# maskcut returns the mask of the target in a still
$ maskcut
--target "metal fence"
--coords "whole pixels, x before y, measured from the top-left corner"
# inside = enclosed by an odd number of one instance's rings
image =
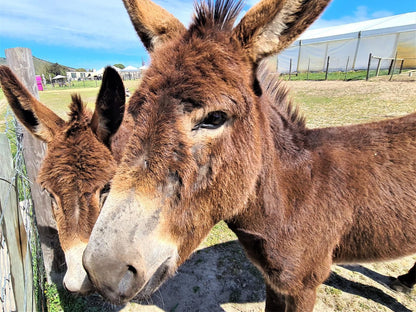
[[[44,286],[45,275],[40,244],[30,191],[30,182],[27,177],[21,137],[21,129],[12,115],[8,110],[6,115],[5,130],[0,136],[2,144],[0,159],[5,162],[0,165],[2,169],[0,177],[1,204],[0,217],[0,311],[47,311]],[[10,173],[5,173],[6,167],[11,167]],[[17,254],[12,251],[17,249]],[[10,217],[12,213],[15,217]],[[12,164],[8,166],[7,162]]]

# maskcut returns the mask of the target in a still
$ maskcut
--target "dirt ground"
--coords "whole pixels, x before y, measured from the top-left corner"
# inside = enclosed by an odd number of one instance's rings
[[[233,240],[198,250],[185,264],[180,267],[176,275],[168,281],[146,302],[132,302],[124,307],[116,307],[103,303],[97,295],[89,298],[90,306],[109,311],[174,311],[178,312],[187,311],[191,312],[202,311],[252,312],[264,310],[265,290],[261,275],[246,258],[242,249],[237,241]],[[416,84],[413,77],[397,77],[392,82],[375,79],[369,82],[358,81],[344,82],[335,81],[321,82],[302,81],[298,82],[288,82],[289,87],[294,90],[293,96],[305,113],[310,127],[327,126],[369,121],[402,115],[416,110]],[[389,262],[349,265],[334,265],[329,279],[319,287],[314,312],[345,311],[384,311],[407,312],[416,311],[416,289],[409,294],[398,293],[389,288],[390,276],[397,276],[406,272],[416,262],[416,255]],[[341,102],[348,98],[349,102],[335,107],[331,104],[311,105],[307,100],[312,97],[325,102],[325,98],[339,98]],[[344,105],[349,112],[357,110],[357,116],[347,117],[342,110]]]
[[[264,311],[265,291],[262,277],[257,270],[246,258],[242,249],[237,241],[231,241],[197,251],[185,264],[180,267],[176,275],[165,283],[147,302],[132,302],[124,307],[116,307],[103,303],[98,296],[90,297],[90,307],[100,307],[104,310],[130,312],[140,311],[149,312],[163,311],[210,312],[224,311],[231,312],[251,312]],[[416,311],[416,291],[406,295],[392,290],[387,286],[390,280],[389,276],[401,274],[409,269],[416,260],[416,256],[404,258],[396,261],[362,265],[353,265],[333,266],[331,276],[318,290],[318,296],[314,311],[318,312],[341,311],[384,311],[407,312]]]

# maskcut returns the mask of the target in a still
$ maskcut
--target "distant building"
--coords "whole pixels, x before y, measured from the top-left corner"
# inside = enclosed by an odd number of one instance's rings
[[[132,66],[128,66],[123,69],[119,71],[120,74],[123,80],[132,80],[139,79],[141,75],[141,73],[140,69]]]
[[[105,70],[104,66],[102,69],[96,70],[95,69],[91,72],[66,72],[67,80],[69,81],[96,80],[101,80]],[[147,66],[142,66],[138,68],[132,66],[128,66],[122,69],[112,66],[115,70],[119,73],[123,80],[133,80],[140,79],[142,74],[147,68]]]
[[[73,80],[77,81],[86,80],[93,80],[94,78],[94,71],[92,72],[66,72],[66,77],[68,81],[73,81]]]

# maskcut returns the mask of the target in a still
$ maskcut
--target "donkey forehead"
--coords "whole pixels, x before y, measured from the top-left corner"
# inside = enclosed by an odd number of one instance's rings
[[[68,189],[72,186],[82,187],[84,185],[89,188],[98,187],[105,184],[111,179],[115,169],[115,164],[112,156],[109,150],[101,143],[97,139],[91,132],[91,136],[85,135],[82,140],[78,136],[70,137],[61,136],[61,140],[48,145],[48,151],[42,164],[38,178],[39,183],[47,187],[53,188],[57,191],[64,189]]]
[[[180,41],[174,45],[167,45],[155,52],[152,56],[152,63],[146,74],[140,87],[130,102],[129,111],[134,117],[138,114],[144,103],[148,102],[151,110],[177,110],[178,105],[185,113],[201,108],[210,110],[225,109],[234,114],[242,113],[241,107],[235,103],[244,103],[244,95],[247,91],[249,82],[246,77],[251,75],[244,75],[241,71],[251,71],[243,59],[230,52],[233,48],[214,41],[203,44],[203,40],[196,40],[186,43]]]

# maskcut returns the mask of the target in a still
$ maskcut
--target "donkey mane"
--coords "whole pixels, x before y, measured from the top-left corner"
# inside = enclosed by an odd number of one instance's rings
[[[281,79],[277,78],[275,74],[269,71],[265,65],[261,64],[258,69],[258,75],[261,86],[264,92],[264,94],[268,96],[272,105],[272,109],[277,110],[284,119],[294,127],[296,127],[301,132],[306,129],[306,121],[305,117],[302,112],[300,112],[298,105],[294,104],[292,100],[289,95],[289,90],[287,86]]]
[[[203,1],[199,2],[195,4],[195,13],[193,21],[189,29],[191,34],[192,33],[196,32],[203,35],[204,31],[209,29],[231,31],[234,23],[238,15],[241,11],[243,7],[244,2],[240,0],[224,0],[214,1],[208,0],[207,2]]]

